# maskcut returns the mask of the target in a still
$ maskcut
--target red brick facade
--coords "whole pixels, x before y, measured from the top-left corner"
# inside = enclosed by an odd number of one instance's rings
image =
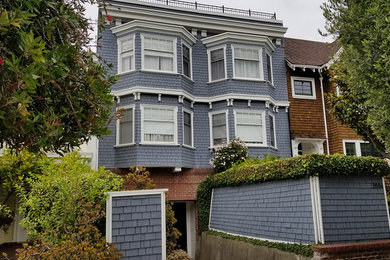
[[[364,260],[368,259],[372,260],[381,259],[390,259],[390,240],[382,240],[380,241],[376,241],[356,243],[341,244],[329,245],[317,246],[313,246],[314,255],[313,260],[336,260],[340,259],[347,260]]]
[[[180,172],[173,172],[171,168],[148,168],[149,172],[154,184],[156,185],[156,188],[168,188],[167,198],[171,201],[181,201],[196,200],[196,193],[198,185],[212,172],[212,168],[202,168],[184,169]],[[127,169],[110,169],[117,173],[122,175],[128,173]],[[124,184],[124,189],[132,188],[128,184]]]

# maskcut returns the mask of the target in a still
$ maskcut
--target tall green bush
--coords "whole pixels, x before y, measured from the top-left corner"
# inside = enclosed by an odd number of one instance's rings
[[[28,233],[33,239],[42,236],[44,240],[56,243],[60,242],[64,238],[66,234],[75,232],[76,228],[75,224],[81,215],[80,202],[90,203],[96,207],[104,207],[106,198],[105,193],[109,191],[116,191],[120,189],[123,183],[123,179],[119,176],[104,169],[93,170],[85,160],[83,160],[77,152],[72,152],[57,160],[52,160],[46,167],[42,169],[42,174],[35,179],[30,181],[31,188],[29,192],[20,191],[21,203],[20,208],[21,214],[25,217],[21,223]]]
[[[212,148],[212,153],[214,154],[214,158],[211,159],[210,164],[213,166],[215,174],[216,173],[222,172],[230,168],[233,164],[243,162],[249,157],[249,153],[247,148],[243,142],[238,139],[234,139],[224,146]]]

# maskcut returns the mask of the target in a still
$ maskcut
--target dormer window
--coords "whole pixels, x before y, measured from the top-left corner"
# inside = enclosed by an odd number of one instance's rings
[[[221,47],[209,50],[208,49],[209,63],[209,82],[225,79],[226,77],[225,47]]]
[[[259,80],[263,79],[262,66],[261,59],[262,61],[261,54],[261,48],[256,48],[244,46],[233,46],[233,58],[234,74],[234,78],[243,79],[252,79]]]
[[[118,73],[122,73],[131,71],[135,69],[134,66],[134,41],[133,37],[129,37],[127,38],[119,39],[118,42],[118,58],[119,56],[118,63]]]
[[[166,37],[150,35],[142,35],[143,59],[142,68],[146,70],[168,72],[177,72],[176,57],[176,39]]]

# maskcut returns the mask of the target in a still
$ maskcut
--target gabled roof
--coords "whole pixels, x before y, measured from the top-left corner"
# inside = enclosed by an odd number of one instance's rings
[[[340,48],[337,44],[337,41],[330,43],[319,42],[306,40],[297,39],[289,38],[284,38],[285,42],[285,59],[292,64],[301,65],[318,66],[322,66],[330,61],[330,60],[336,53]]]

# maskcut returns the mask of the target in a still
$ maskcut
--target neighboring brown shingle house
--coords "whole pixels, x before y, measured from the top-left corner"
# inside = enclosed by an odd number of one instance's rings
[[[372,154],[370,145],[366,142],[351,129],[344,125],[341,125],[333,116],[329,114],[329,105],[326,99],[326,93],[337,92],[336,88],[330,80],[327,72],[333,56],[337,55],[339,48],[336,41],[329,43],[318,42],[298,39],[285,38],[285,51],[287,82],[290,105],[290,130],[293,155],[303,154],[315,152],[320,153],[338,153],[362,155],[368,155]]]

